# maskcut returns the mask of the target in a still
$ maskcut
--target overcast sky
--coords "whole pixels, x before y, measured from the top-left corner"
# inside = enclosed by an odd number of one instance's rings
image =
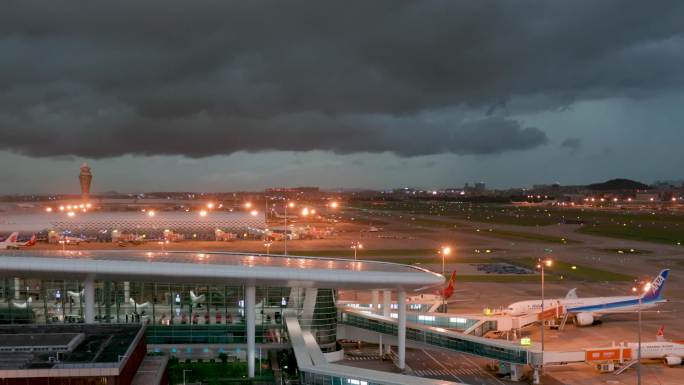
[[[246,190],[285,185],[384,188],[406,186],[434,188],[460,186],[466,182],[483,181],[493,187],[524,186],[536,183],[584,184],[621,176],[648,182],[659,179],[682,179],[684,124],[684,2],[680,1],[373,1],[201,1],[60,1],[4,0],[0,14],[0,193],[77,192],[78,165],[87,160],[93,168],[95,191]]]

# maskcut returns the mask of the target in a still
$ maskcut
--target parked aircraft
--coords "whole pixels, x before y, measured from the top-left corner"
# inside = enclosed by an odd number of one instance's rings
[[[12,232],[4,241],[0,242],[0,249],[10,249],[15,247],[19,243],[17,242],[18,236],[18,232]]]
[[[641,342],[641,355],[642,359],[662,359],[666,365],[671,366],[681,365],[684,357],[684,341],[666,341],[664,338],[664,329],[662,326],[657,335],[657,341],[651,342]],[[628,343],[627,346],[631,348],[634,353],[632,353],[632,357],[637,357],[638,343]]]
[[[639,296],[586,297],[580,299],[576,294],[576,289],[570,290],[565,298],[548,299],[544,301],[545,309],[562,306],[566,312],[574,316],[577,324],[581,326],[592,325],[596,319],[607,314],[636,312],[640,306],[642,310],[652,308],[668,300],[662,299],[662,290],[669,274],[670,269],[665,269],[647,286],[647,290]],[[528,300],[514,303],[508,306],[506,313],[514,316],[541,312],[541,300]]]

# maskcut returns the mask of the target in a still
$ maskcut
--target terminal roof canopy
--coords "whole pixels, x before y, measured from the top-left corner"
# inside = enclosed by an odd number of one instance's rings
[[[37,277],[57,279],[82,279],[89,277],[99,280],[119,280],[230,284],[250,284],[270,286],[376,289],[401,289],[412,291],[443,284],[444,279],[441,275],[413,266],[383,262],[296,256],[281,256],[240,253],[214,252],[172,252],[128,250],[106,251],[4,251],[0,252],[0,270],[4,276]]]

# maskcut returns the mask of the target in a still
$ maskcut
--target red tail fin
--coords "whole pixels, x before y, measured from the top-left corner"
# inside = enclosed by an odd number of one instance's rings
[[[451,275],[446,288],[442,291],[442,296],[445,300],[449,298],[453,295],[454,291],[454,287],[456,275],[456,274],[455,270]]]
[[[660,327],[657,333],[656,337],[658,341],[662,341],[664,338],[664,326],[660,326]]]
[[[26,244],[26,246],[32,246],[36,244],[36,236],[37,235],[33,234],[29,241]]]

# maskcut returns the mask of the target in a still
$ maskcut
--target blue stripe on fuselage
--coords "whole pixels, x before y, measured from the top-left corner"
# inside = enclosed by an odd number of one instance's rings
[[[599,304],[597,305],[583,306],[571,308],[568,308],[567,311],[573,313],[579,312],[596,311],[632,306],[638,306],[640,300],[636,299],[631,300],[621,301],[616,302]],[[658,302],[661,298],[654,298],[647,300],[642,300],[641,303],[643,305],[650,304]]]

